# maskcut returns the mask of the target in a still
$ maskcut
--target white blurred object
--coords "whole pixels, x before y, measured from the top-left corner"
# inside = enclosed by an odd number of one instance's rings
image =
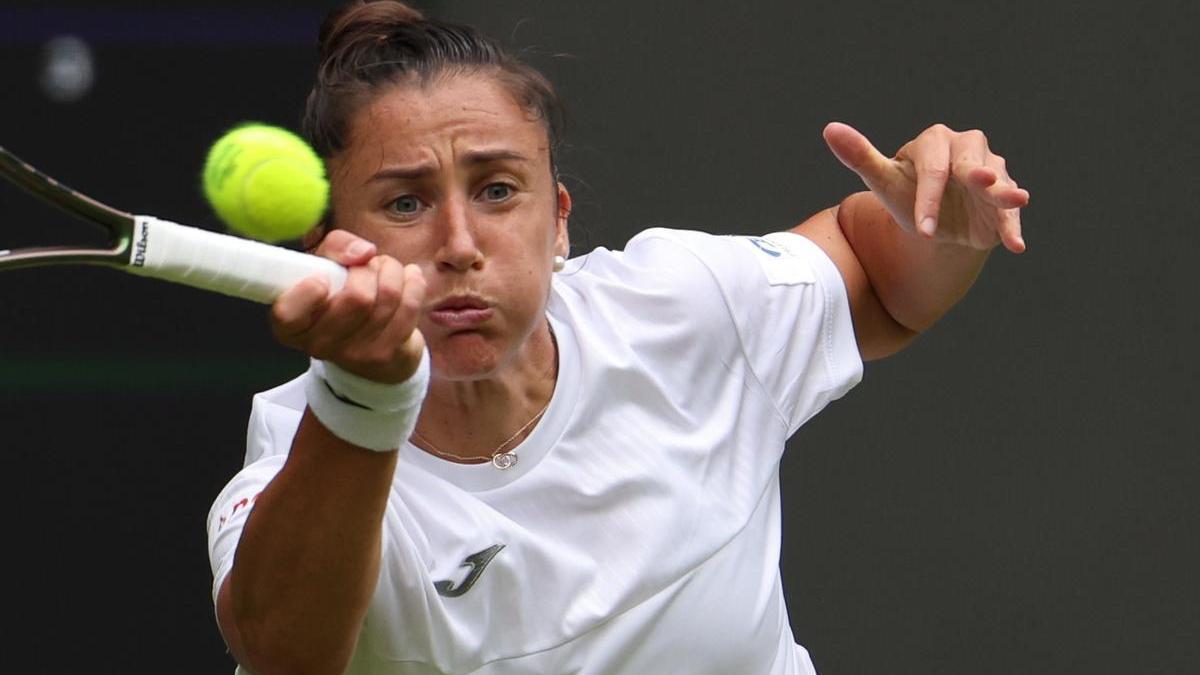
[[[51,99],[57,102],[68,103],[80,100],[91,90],[95,77],[94,61],[92,51],[88,44],[78,37],[70,36],[58,36],[48,41],[44,47],[40,82],[44,92]]]

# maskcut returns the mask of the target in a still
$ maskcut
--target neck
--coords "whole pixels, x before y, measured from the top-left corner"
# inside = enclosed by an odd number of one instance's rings
[[[490,460],[494,454],[512,450],[531,432],[553,395],[557,377],[557,347],[547,321],[543,319],[543,325],[534,331],[511,360],[485,378],[466,381],[448,381],[435,375],[423,405],[413,438],[415,444],[446,459],[455,458],[474,463]]]

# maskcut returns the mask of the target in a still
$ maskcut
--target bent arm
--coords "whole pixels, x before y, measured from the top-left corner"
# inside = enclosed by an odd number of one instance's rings
[[[882,358],[901,350],[931,326],[962,298],[978,276],[990,252],[936,241],[905,230],[896,224],[887,210],[871,192],[850,195],[837,207],[819,213],[791,230],[811,239],[827,253],[838,267],[846,284],[860,352],[865,360]]]
[[[931,326],[962,298],[976,279],[991,250],[1001,244],[1015,254],[1027,249],[1021,234],[1020,210],[1028,204],[1030,195],[1009,176],[1005,159],[991,151],[986,136],[978,129],[959,133],[941,124],[930,127],[900,149],[895,158],[886,158],[861,133],[845,124],[831,122],[824,130],[824,138],[837,158],[860,177],[871,192],[851,195],[837,208],[819,214],[792,230],[813,240],[835,261],[846,283],[860,352],[864,359],[880,358],[898,351]]]
[[[217,618],[234,658],[258,675],[277,673],[342,673],[349,662],[378,579],[381,551],[381,525],[396,463],[396,452],[382,453],[357,447],[331,434],[312,413],[306,409],[286,464],[258,497],[241,536],[233,566],[217,596]]]

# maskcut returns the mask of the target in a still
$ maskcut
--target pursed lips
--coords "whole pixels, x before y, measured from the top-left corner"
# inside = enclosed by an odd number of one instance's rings
[[[429,320],[442,327],[454,330],[463,330],[476,328],[492,317],[494,311],[490,303],[477,296],[469,295],[457,295],[448,297],[432,306],[428,311]]]

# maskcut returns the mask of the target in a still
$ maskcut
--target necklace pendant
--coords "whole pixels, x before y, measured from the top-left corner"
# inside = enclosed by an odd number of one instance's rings
[[[509,451],[510,452],[498,453],[492,457],[492,463],[495,468],[501,470],[509,469],[517,463],[518,457],[516,453]]]

